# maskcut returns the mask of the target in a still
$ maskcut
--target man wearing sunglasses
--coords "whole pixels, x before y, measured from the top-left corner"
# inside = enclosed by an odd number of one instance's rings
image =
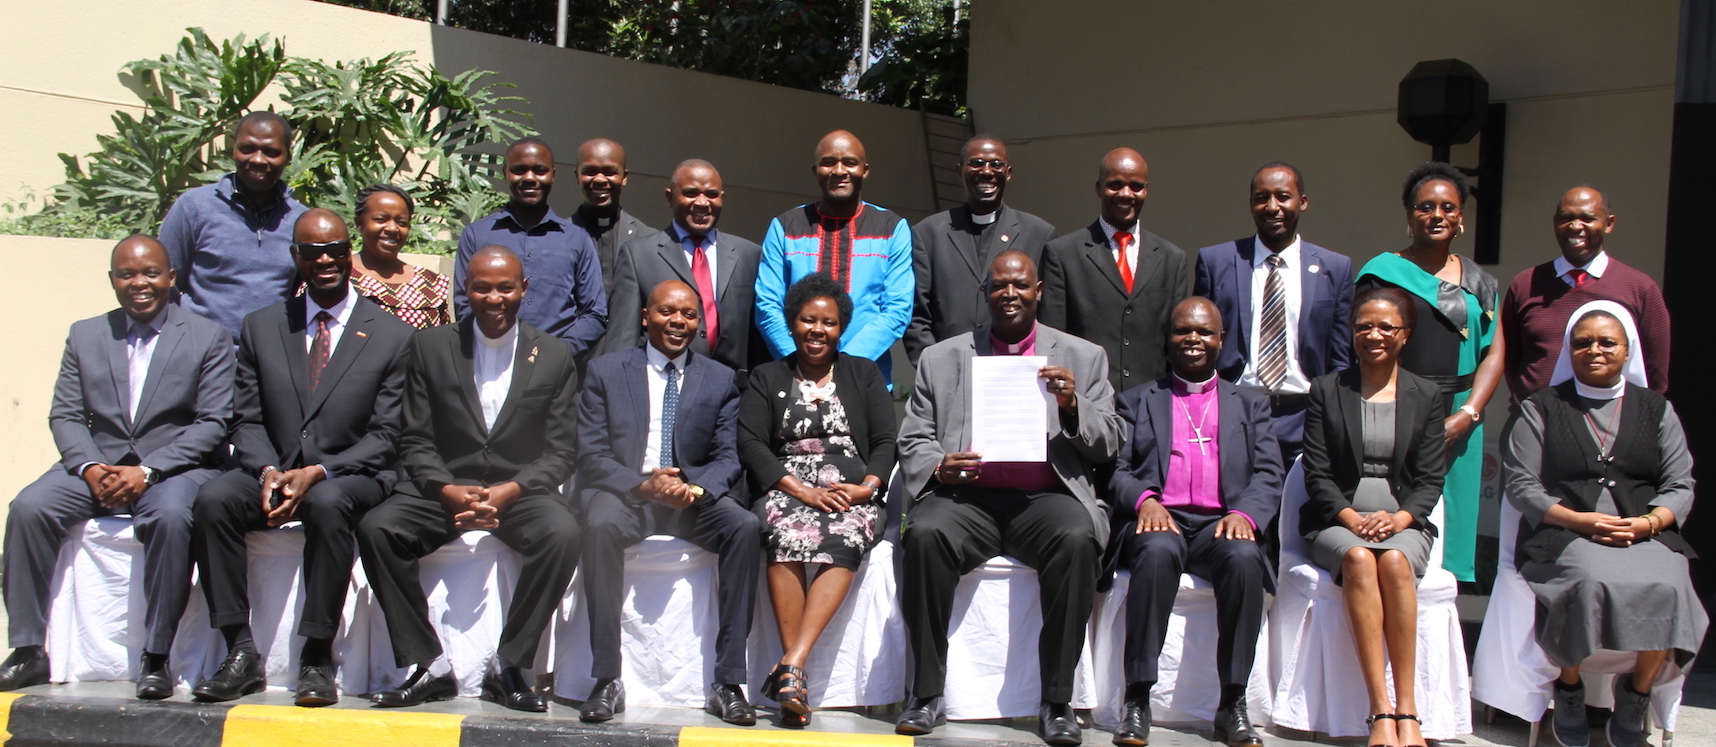
[[[197,555],[211,622],[224,636],[229,652],[219,670],[196,686],[192,693],[200,701],[229,701],[261,690],[266,683],[265,660],[249,629],[246,534],[300,521],[304,527],[304,598],[297,634],[304,636],[295,702],[302,707],[336,703],[332,642],[340,624],[354,556],[354,532],[359,518],[385,498],[397,478],[396,440],[400,432],[408,344],[414,329],[351,288],[352,244],[345,222],[330,210],[310,209],[296,223],[290,253],[305,293],[246,316],[240,337],[233,452],[239,466],[202,486],[195,507]]]
[[[1012,172],[1005,143],[993,135],[979,135],[965,142],[958,165],[967,196],[964,204],[926,218],[912,229],[916,297],[912,320],[903,341],[914,366],[924,347],[990,324],[984,283],[986,268],[997,254],[1010,248],[1025,253],[1034,263],[1040,262],[1043,246],[1056,235],[1053,227],[1044,220],[1006,205],[1003,198]]]

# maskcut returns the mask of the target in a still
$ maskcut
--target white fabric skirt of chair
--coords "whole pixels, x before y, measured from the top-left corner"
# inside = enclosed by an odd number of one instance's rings
[[[1039,679],[1038,640],[1043,623],[1038,573],[1009,556],[996,556],[962,577],[956,591],[950,626],[945,695],[948,719],[967,720],[1037,716],[1041,700]],[[1093,708],[1097,690],[1093,673],[1091,643],[1088,626],[1086,640],[1074,677],[1073,707]]]
[[[1504,496],[1501,508],[1497,575],[1474,658],[1474,699],[1534,724],[1542,720],[1552,701],[1551,682],[1559,676],[1559,668],[1550,662],[1537,642],[1535,632],[1536,598],[1515,566],[1514,546],[1521,514]],[[1580,664],[1588,705],[1609,708],[1613,707],[1612,677],[1631,673],[1636,663],[1636,653],[1600,650]],[[1651,718],[1667,732],[1674,732],[1685,681],[1685,671],[1670,658],[1652,686]]]
[[[1182,573],[1167,638],[1159,663],[1159,679],[1151,692],[1151,710],[1154,724],[1205,724],[1213,720],[1221,690],[1215,665],[1219,641],[1214,590],[1206,580]],[[1109,592],[1098,596],[1092,624],[1091,648],[1097,699],[1092,716],[1099,726],[1113,726],[1120,721],[1125,689],[1126,602],[1131,572],[1120,570]],[[1259,634],[1255,663],[1247,684],[1247,710],[1255,726],[1268,727],[1274,690],[1267,677],[1270,638],[1267,615]]]
[[[887,705],[903,701],[910,672],[907,633],[899,604],[895,568],[895,544],[884,539],[865,556],[844,602],[825,628],[806,663],[813,708],[837,708]],[[761,688],[783,652],[766,579],[759,587],[758,603],[748,647],[751,670],[750,694],[761,702]]]
[[[47,645],[54,682],[134,679],[144,636],[143,547],[133,534],[132,522],[127,517],[100,517],[73,528],[58,558],[51,604]],[[252,532],[246,537],[250,554],[249,583],[252,631],[264,662],[270,688],[296,687],[298,653],[303,640],[295,634],[301,610],[303,533],[297,526],[277,530]],[[208,611],[200,586],[195,583],[169,657],[180,687],[189,687],[217,670],[227,651],[219,632],[208,626]],[[370,606],[361,569],[356,569],[347,595],[341,627],[335,638],[335,659],[358,664],[338,671],[335,681],[342,691],[361,692],[371,647]]]
[[[1280,521],[1282,546],[1276,596],[1270,618],[1269,676],[1276,685],[1272,715],[1275,725],[1338,737],[1367,736],[1368,701],[1340,587],[1329,574],[1311,563],[1299,526],[1299,510],[1307,499],[1302,465],[1296,462],[1288,476]],[[1440,567],[1442,542],[1437,540],[1430,555],[1427,571],[1418,588],[1417,699],[1422,732],[1427,739],[1448,740],[1471,732],[1471,692],[1462,631],[1455,601],[1458,585],[1453,575]],[[1439,502],[1430,520],[1441,525],[1442,508]]]

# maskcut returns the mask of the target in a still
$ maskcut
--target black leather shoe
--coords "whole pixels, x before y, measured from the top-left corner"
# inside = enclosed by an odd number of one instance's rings
[[[0,666],[0,691],[9,691],[47,683],[49,679],[49,661],[44,649],[36,647],[27,652],[23,649],[15,649]]]
[[[201,702],[221,702],[234,700],[244,696],[260,692],[264,689],[266,684],[263,660],[258,653],[239,650],[230,652],[215,674],[201,681],[192,691],[194,698]]]
[[[145,700],[161,700],[172,696],[174,688],[165,657],[160,657],[158,666],[151,668],[153,657],[145,653],[141,658],[138,677],[136,681],[136,697]]]
[[[1082,743],[1082,732],[1072,708],[1069,703],[1054,703],[1044,702],[1040,708],[1040,735],[1048,745],[1078,745]]]
[[[1125,747],[1142,747],[1149,744],[1149,735],[1152,719],[1148,697],[1139,699],[1130,699],[1124,702],[1122,718],[1114,731],[1113,744]]]
[[[738,685],[718,684],[712,686],[705,708],[706,712],[719,718],[726,723],[743,726],[750,726],[756,724],[756,713],[754,708]]]
[[[420,668],[413,672],[399,688],[375,693],[371,696],[371,701],[374,706],[391,708],[416,706],[426,702],[451,700],[458,695],[458,682],[451,672],[438,677],[431,677],[426,669]]]
[[[597,723],[606,722],[625,710],[625,693],[623,682],[616,678],[605,678],[598,681],[580,709],[580,720],[589,723]]]
[[[482,685],[481,699],[493,701],[514,710],[530,712],[545,712],[549,709],[546,700],[536,692],[518,667],[507,667],[497,674],[493,673],[486,675]]]
[[[336,704],[339,699],[329,666],[305,665],[300,669],[295,697],[295,705],[302,707],[318,707]]]
[[[1217,709],[1214,719],[1214,741],[1224,742],[1231,747],[1261,747],[1263,742],[1259,733],[1252,725],[1248,716],[1246,703],[1242,699],[1231,706]]]
[[[915,699],[906,710],[902,712],[896,722],[896,734],[919,736],[929,734],[937,727],[945,724],[947,720],[945,701],[941,694],[932,697]]]

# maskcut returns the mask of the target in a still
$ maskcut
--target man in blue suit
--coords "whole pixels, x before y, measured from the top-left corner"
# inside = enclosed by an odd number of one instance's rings
[[[667,280],[655,286],[641,315],[649,344],[600,357],[591,363],[578,407],[579,483],[585,504],[584,589],[589,601],[593,676],[598,680],[579,715],[586,722],[605,722],[624,709],[620,632],[625,549],[652,534],[672,534],[719,555],[717,659],[706,711],[729,723],[752,726],[757,718],[741,687],[747,678],[746,647],[762,557],[761,520],[734,497],[741,472],[736,443],[739,400],[735,371],[710,357],[692,352],[704,306],[696,292],[682,280]]]
[[[1224,319],[1226,342],[1217,361],[1218,374],[1224,379],[1268,396],[1284,465],[1299,455],[1311,379],[1349,366],[1352,349],[1349,332],[1353,294],[1353,267],[1348,257],[1302,240],[1298,233],[1299,218],[1309,205],[1301,172],[1290,164],[1275,161],[1260,168],[1251,180],[1250,204],[1257,235],[1199,250],[1193,294],[1212,299]]]

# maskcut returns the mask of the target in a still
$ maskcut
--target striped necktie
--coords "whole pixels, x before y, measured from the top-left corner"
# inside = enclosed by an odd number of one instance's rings
[[[1270,392],[1277,390],[1285,376],[1287,361],[1285,297],[1284,284],[1280,271],[1284,261],[1276,254],[1272,253],[1264,259],[1270,268],[1264,286],[1262,311],[1260,317],[1259,357],[1257,371],[1261,381]]]

